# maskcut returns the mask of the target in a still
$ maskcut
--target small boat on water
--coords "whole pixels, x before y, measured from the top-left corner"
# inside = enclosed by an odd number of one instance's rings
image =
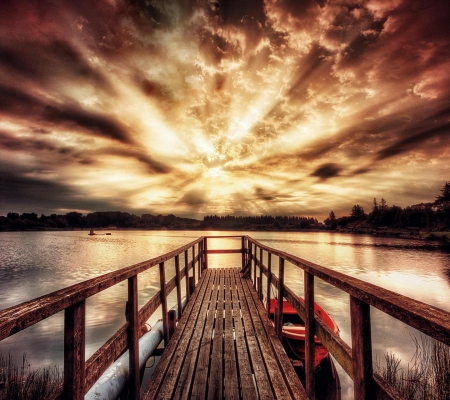
[[[95,235],[110,235],[112,234],[108,232],[108,233],[99,234],[94,232],[94,228],[93,230],[91,227],[90,232],[88,235],[92,236]]]
[[[282,343],[294,367],[302,382],[304,383],[305,343],[305,324],[290,303],[283,301],[283,314]],[[316,399],[333,400],[340,400],[340,381],[332,359],[327,349],[316,336],[315,339],[315,354],[314,365],[316,381]],[[314,302],[314,310],[316,315],[323,320],[326,325],[337,334],[339,334],[339,328],[336,323],[328,313],[318,304]],[[271,299],[269,303],[270,319],[274,321],[276,311],[278,307],[278,299]],[[304,305],[304,299],[299,297],[300,302]]]

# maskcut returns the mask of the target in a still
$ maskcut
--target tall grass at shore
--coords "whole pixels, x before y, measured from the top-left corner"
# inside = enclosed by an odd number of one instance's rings
[[[376,368],[386,381],[394,387],[405,399],[416,400],[450,400],[450,347],[447,346],[429,337],[422,336],[420,340],[413,336],[416,349],[415,354],[405,370],[399,367],[401,360],[391,353],[385,355],[386,366],[380,366],[379,360],[376,364]]]
[[[26,355],[23,356],[22,365],[18,366],[13,361],[10,354],[7,359],[0,353],[0,400],[45,400],[53,397],[58,393],[62,386],[63,381],[63,377],[58,367],[32,370],[26,359]]]

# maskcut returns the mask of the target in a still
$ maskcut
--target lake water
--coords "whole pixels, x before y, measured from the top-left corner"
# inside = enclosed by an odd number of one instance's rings
[[[175,249],[203,235],[247,234],[264,244],[290,253],[302,258],[438,307],[450,312],[450,254],[432,247],[421,241],[323,232],[209,232],[187,231],[113,231],[111,236],[88,236],[87,231],[68,231],[64,232],[0,232],[0,310],[90,278],[152,258]],[[63,314],[60,313],[1,342],[0,351],[5,357],[8,353],[21,362],[23,353],[33,368],[63,364]],[[125,322],[126,282],[87,299],[87,359]],[[372,331],[374,356],[384,360],[384,353],[394,353],[407,365],[415,351],[412,335],[418,336],[417,332],[377,310],[372,310]],[[348,294],[315,279],[315,300],[330,313],[339,326],[342,338],[351,345]],[[139,277],[139,305],[141,306],[158,291],[160,277],[156,268]],[[285,280],[299,295],[303,295],[303,273],[287,263]],[[210,258],[210,267],[231,266],[240,266],[240,255],[218,256],[213,254]],[[352,399],[352,381],[339,369],[344,399]],[[240,248],[240,240],[211,241],[207,248]],[[176,301],[174,292],[169,302],[174,305]],[[166,280],[175,274],[173,267]],[[150,324],[160,317],[155,315]]]

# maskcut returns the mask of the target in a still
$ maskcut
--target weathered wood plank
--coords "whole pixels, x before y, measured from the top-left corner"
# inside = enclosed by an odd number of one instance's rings
[[[254,327],[261,352],[273,390],[275,397],[281,399],[290,398],[291,394],[282,374],[271,346],[266,331],[267,328],[262,323],[269,324],[265,310],[258,312],[258,308],[261,304],[257,293],[249,283],[247,279],[247,285],[243,284],[244,292],[246,296],[252,323]]]
[[[237,286],[238,285],[237,280],[240,280],[239,272],[237,269],[230,275],[230,280],[233,304],[233,317],[235,330],[236,350],[237,361],[239,370],[239,376],[242,398],[247,400],[257,400],[257,392],[254,383],[246,341],[244,329],[242,321],[240,302],[239,302]]]
[[[238,294],[241,307],[242,315],[247,342],[250,360],[253,368],[256,385],[260,400],[261,399],[275,399],[269,379],[259,347],[257,339],[257,334],[254,329],[251,318],[246,296],[243,288],[247,286],[244,280],[237,280],[237,286]]]
[[[211,358],[212,360],[210,372],[210,380],[207,397],[208,400],[213,400],[222,399],[223,395],[223,324],[224,296],[224,274],[221,269],[217,288],[218,292],[217,303],[217,307],[214,330],[214,335]]]
[[[205,290],[205,294],[203,300],[200,305],[200,309],[196,321],[189,344],[189,348],[185,350],[186,352],[180,375],[177,381],[173,399],[189,399],[191,395],[192,385],[194,380],[193,377],[195,376],[198,357],[199,352],[206,321],[206,318],[212,294],[211,285],[208,285]],[[210,280],[215,278],[215,270],[211,274]],[[164,388],[165,382],[164,382],[162,391]]]
[[[211,278],[213,285],[211,292],[211,297],[207,314],[205,326],[202,338],[201,339],[200,348],[197,365],[195,373],[195,383],[192,388],[192,392],[190,398],[195,399],[204,399],[207,391],[208,373],[210,366],[212,337],[214,325],[217,303],[219,280],[219,275],[218,271],[214,271],[213,277]]]
[[[237,372],[237,367],[235,349],[235,345],[233,327],[232,295],[231,290],[230,269],[225,269],[225,276],[224,284],[225,292],[225,317],[224,340],[224,381],[225,399],[239,399],[239,386]]]
[[[205,294],[210,275],[208,270],[202,280],[193,292],[191,296],[191,300],[186,307],[183,315],[178,324],[173,336],[165,350],[157,366],[149,383],[145,389],[141,398],[148,400],[156,398],[162,385],[163,380],[165,380],[165,387],[173,389],[180,370],[184,357],[184,352],[187,348],[189,344],[190,335],[183,332],[192,332],[197,317],[201,302]],[[169,366],[173,366],[178,367],[178,370],[173,368],[169,371]],[[171,392],[166,395],[168,399],[171,398]],[[201,301],[196,302],[197,296]],[[174,351],[181,348],[181,351],[177,352]],[[161,394],[159,398],[165,398]]]

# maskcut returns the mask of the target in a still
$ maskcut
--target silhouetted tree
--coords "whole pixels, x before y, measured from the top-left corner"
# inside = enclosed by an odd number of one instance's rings
[[[446,182],[442,189],[440,189],[441,194],[440,195],[436,197],[436,199],[434,203],[437,207],[441,209],[447,206],[450,206],[450,182]]]
[[[356,220],[364,219],[366,216],[363,207],[357,204],[353,206],[351,212],[351,217]]]

